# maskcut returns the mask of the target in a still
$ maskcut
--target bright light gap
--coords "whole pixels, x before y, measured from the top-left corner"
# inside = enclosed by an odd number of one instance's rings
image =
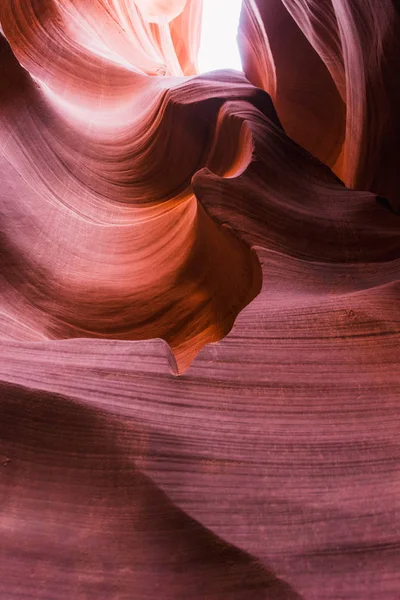
[[[202,73],[222,69],[232,69],[242,71],[242,65],[237,42],[237,36],[242,0],[203,0],[203,12],[201,36],[200,49],[198,59],[199,71]]]

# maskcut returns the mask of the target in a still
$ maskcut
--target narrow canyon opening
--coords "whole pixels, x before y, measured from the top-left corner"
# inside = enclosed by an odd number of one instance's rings
[[[242,5],[242,0],[203,0],[200,46],[198,57],[198,65],[199,73],[203,73],[221,69],[232,69],[242,71],[242,64],[237,41],[237,35]]]

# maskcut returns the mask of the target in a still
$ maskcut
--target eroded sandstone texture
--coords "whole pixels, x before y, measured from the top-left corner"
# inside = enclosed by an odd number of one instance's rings
[[[201,0],[0,0],[0,600],[397,600],[400,596],[400,377],[399,373],[400,225],[400,19],[396,3],[386,0],[244,0],[239,35],[245,73],[226,70],[198,76],[196,64],[200,33]]]

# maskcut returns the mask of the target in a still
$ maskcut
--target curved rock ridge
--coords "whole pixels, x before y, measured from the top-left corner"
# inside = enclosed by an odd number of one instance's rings
[[[377,3],[372,0],[244,0],[239,43],[242,49],[244,69],[250,81],[270,93],[285,129],[290,136],[331,167],[348,186],[368,190],[389,198],[395,210],[400,208],[400,181],[397,164],[400,143],[398,109],[400,98],[400,82],[398,76],[400,65],[400,27],[398,7],[395,1],[387,0]]]
[[[199,75],[197,65],[202,2],[194,0],[3,0],[0,4],[0,542],[0,598],[8,600],[189,600],[395,600],[400,594],[399,471],[400,467],[399,374],[400,226],[397,157],[399,153],[399,13],[389,0],[377,4],[367,0],[244,0],[239,35],[244,72],[225,70]]]
[[[3,39],[1,64],[4,74],[2,100],[2,154],[4,225],[2,232],[3,283],[1,296],[5,321],[1,337],[28,339],[75,337],[100,337],[124,339],[164,338],[174,351],[179,372],[185,368],[204,343],[218,340],[229,331],[237,314],[261,289],[261,271],[256,256],[228,230],[217,227],[194,197],[190,179],[198,167],[208,165],[221,175],[234,176],[251,158],[250,141],[235,122],[230,124],[221,113],[224,102],[224,82],[219,81],[212,91],[215,76],[185,85],[172,79],[169,90],[155,82],[151,104],[147,104],[148,90],[140,90],[135,94],[125,124],[112,122],[112,111],[106,109],[100,122],[84,123],[73,119],[70,105],[66,108],[32,81],[13,56]],[[233,79],[231,94],[251,99],[257,92],[238,74]],[[228,152],[221,153],[224,144],[230,144]]]

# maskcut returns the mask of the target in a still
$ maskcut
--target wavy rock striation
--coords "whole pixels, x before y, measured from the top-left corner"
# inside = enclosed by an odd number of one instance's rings
[[[400,226],[397,157],[399,153],[399,13],[389,0],[377,4],[361,0],[244,0],[239,37],[245,73],[226,70],[198,76],[196,62],[200,32],[201,2],[194,0],[3,0],[0,6],[0,167],[2,181],[0,219],[0,597],[5,599],[210,600],[394,600],[400,593],[399,471],[400,467],[399,374]]]

